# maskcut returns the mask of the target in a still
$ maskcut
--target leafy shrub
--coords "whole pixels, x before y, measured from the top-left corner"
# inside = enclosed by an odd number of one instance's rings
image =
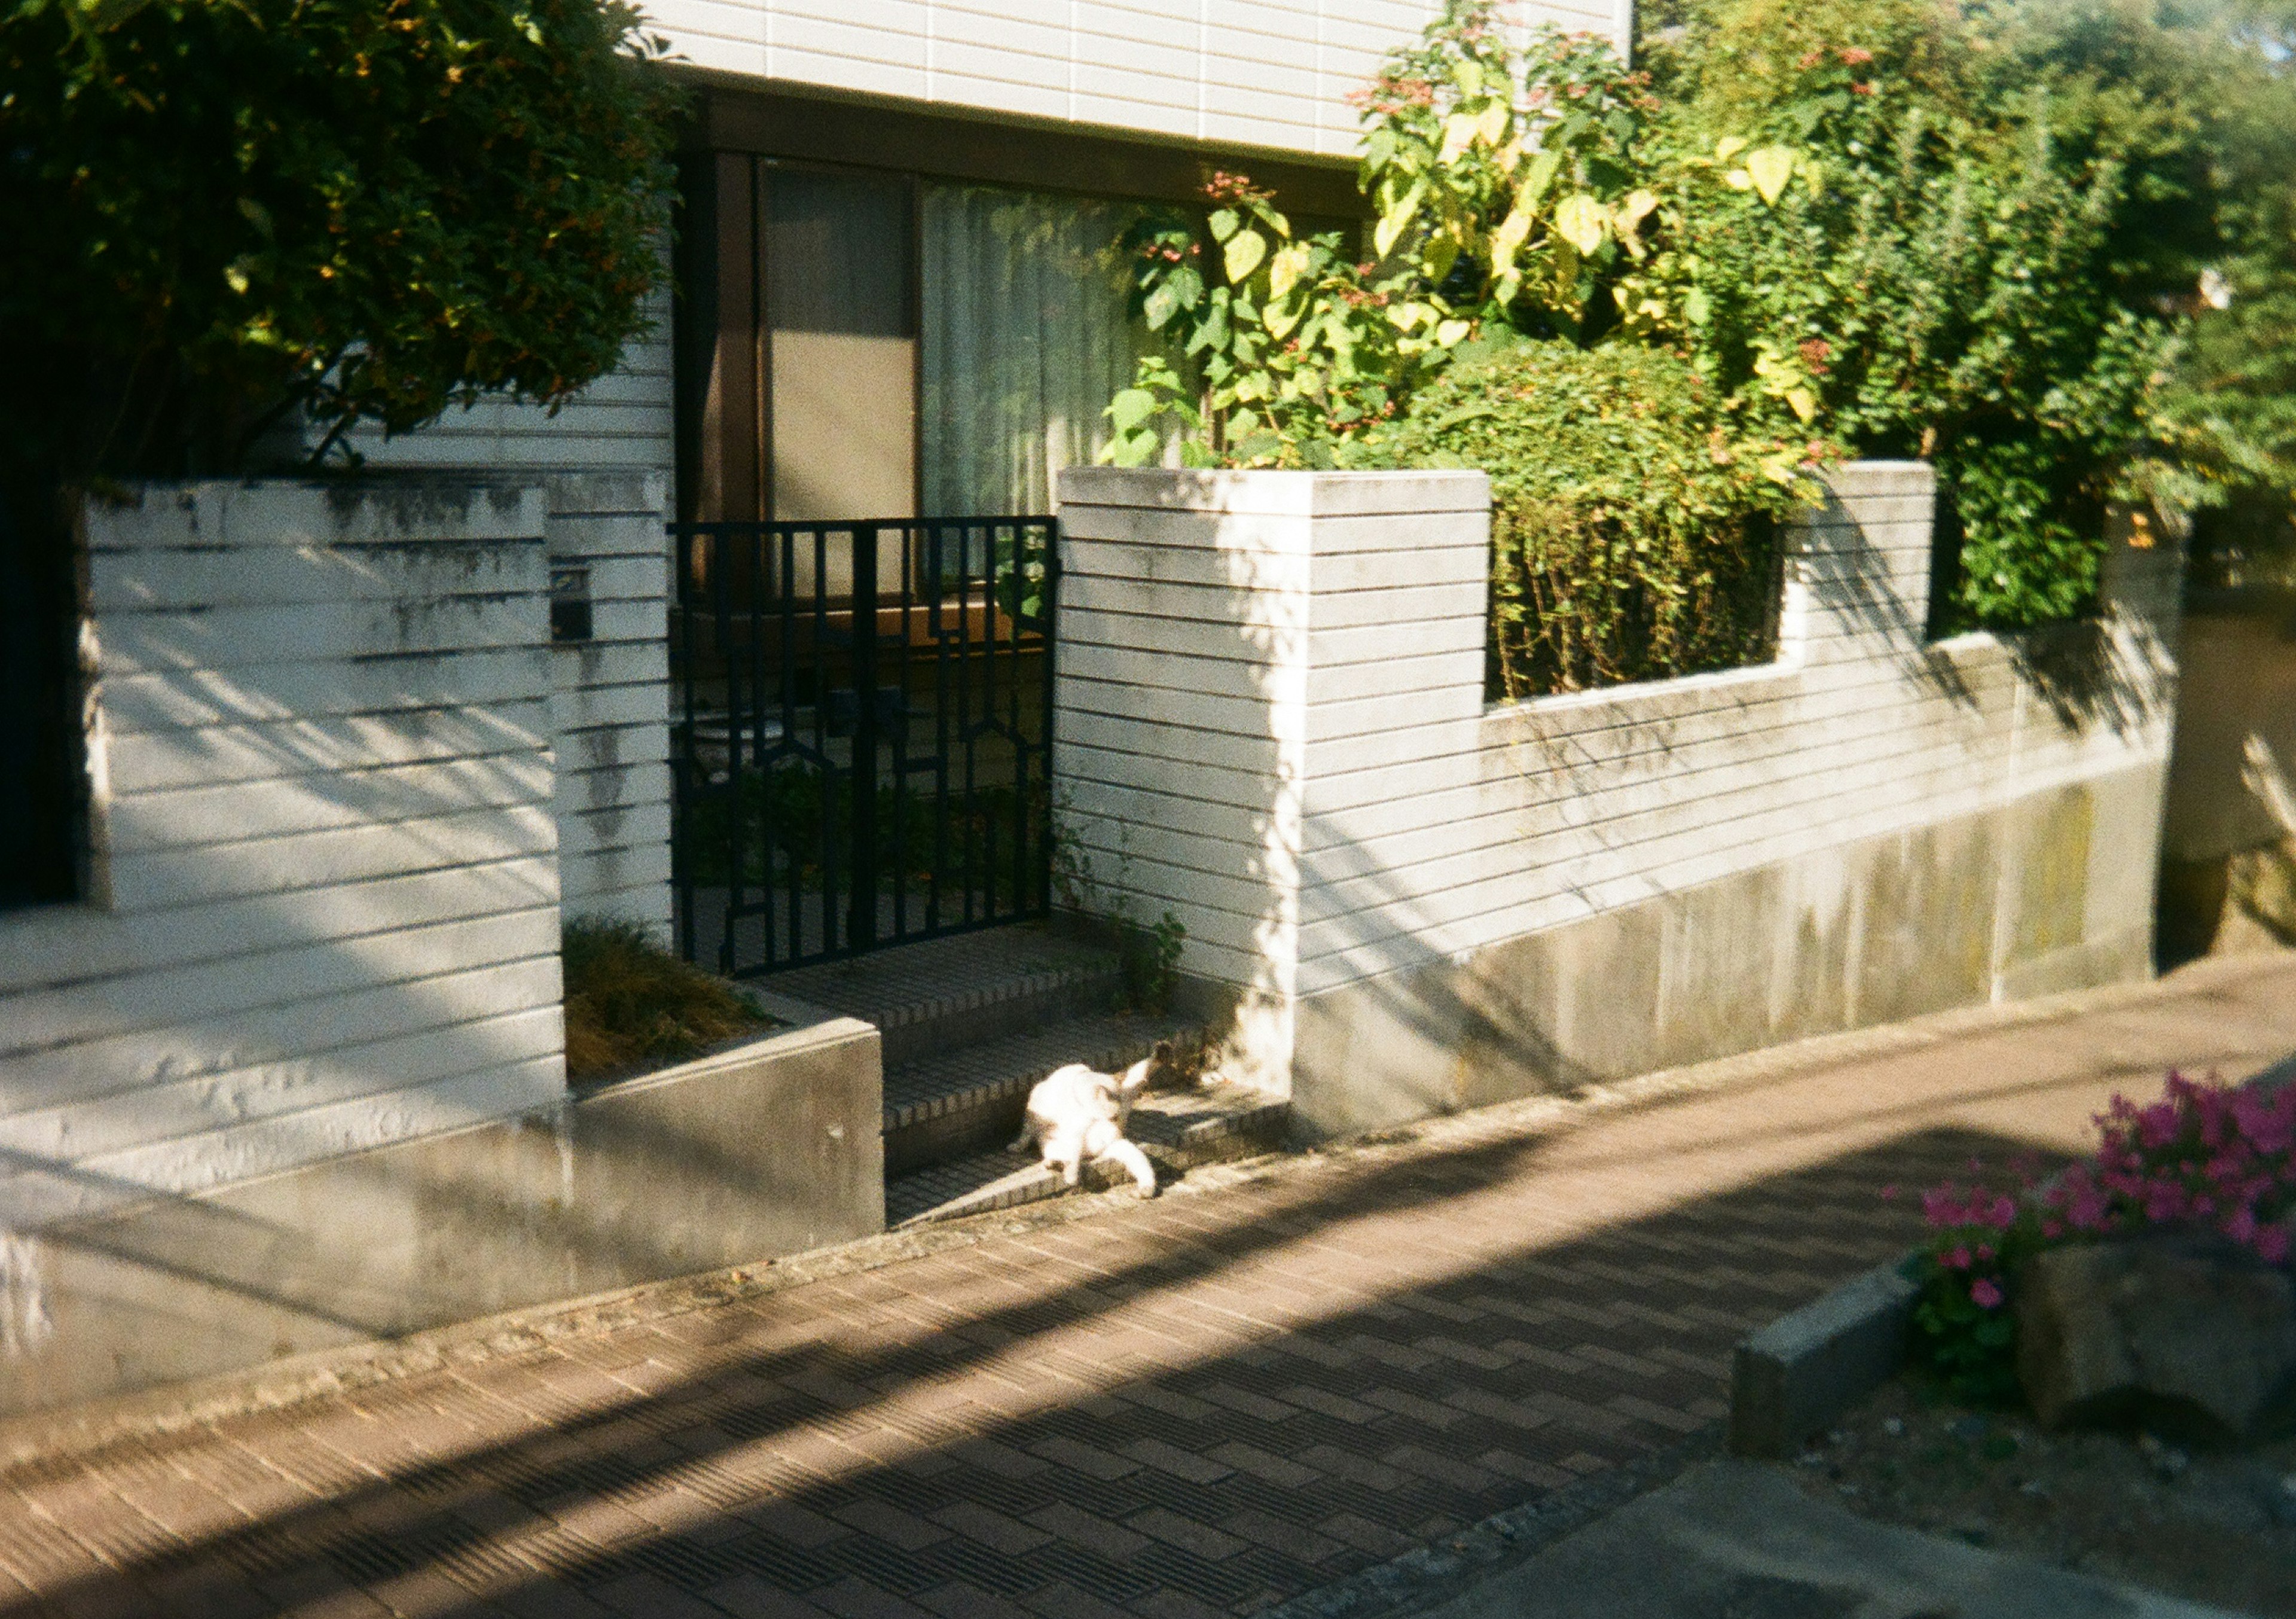
[[[1463,359],[1418,395],[1409,417],[1350,452],[1348,465],[1476,466],[1490,475],[1493,504],[1493,641],[1497,686],[1511,698],[1662,678],[1767,661],[1775,651],[1778,519],[1796,503],[1800,466],[1823,446],[1731,437],[1732,422],[1712,388],[1677,356],[1631,343],[1611,343],[1587,351],[1562,341],[1523,341]]]
[[[567,1068],[570,1078],[589,1078],[692,1056],[718,1042],[770,1025],[774,1023],[734,987],[666,951],[639,925],[609,918],[579,916],[566,923],[562,937]]]
[[[2196,1083],[2171,1071],[2161,1098],[2142,1106],[2118,1094],[2097,1121],[2101,1143],[2095,1155],[2043,1183],[2030,1163],[2016,1167],[2014,1191],[1947,1184],[1925,1194],[1922,1203],[1931,1235],[1916,1262],[1915,1359],[1964,1399],[2003,1401],[2016,1394],[2014,1319],[2007,1309],[2022,1263],[2047,1245],[2163,1229],[2211,1233],[2277,1264],[2289,1258],[2291,1215],[2296,1215],[2296,1085],[2272,1090]]]
[[[1685,345],[1726,390],[1767,387],[1857,454],[1931,457],[1964,530],[1956,620],[2010,629],[2071,615],[2093,599],[2106,500],[2144,495],[2161,481],[2161,388],[2185,341],[2202,267],[2217,247],[2220,192],[2210,156],[2202,86],[2164,70],[2129,7],[1959,9],[1923,0],[1705,0],[1691,6],[1688,36],[1664,55],[1658,252],[1628,287],[1640,331]]]
[[[327,439],[362,419],[402,432],[487,392],[555,405],[610,368],[644,319],[640,303],[657,278],[668,199],[667,82],[629,49],[638,12],[614,0],[24,0],[0,11],[0,154],[6,153],[7,228],[0,233],[0,366],[10,376],[0,432],[36,480],[238,471],[263,454],[269,431],[307,411]]]

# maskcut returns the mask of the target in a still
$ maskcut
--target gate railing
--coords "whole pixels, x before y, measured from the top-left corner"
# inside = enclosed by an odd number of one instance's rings
[[[1044,914],[1051,901],[1051,629],[1057,579],[1056,522],[1046,516],[672,524],[677,573],[671,625],[674,799],[673,867],[678,941],[687,958],[742,976]]]

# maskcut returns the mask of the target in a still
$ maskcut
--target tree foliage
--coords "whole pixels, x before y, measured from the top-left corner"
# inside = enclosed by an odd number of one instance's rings
[[[4,423],[15,457],[47,479],[239,470],[279,441],[266,431],[307,412],[324,441],[360,420],[403,432],[484,393],[556,405],[610,367],[641,324],[668,207],[665,86],[635,45],[637,12],[612,0],[16,0],[0,13],[0,138],[8,227],[0,233],[0,357],[12,375]]]
[[[2284,506],[2296,473],[2296,115],[2289,0],[1680,0],[1648,46],[1648,73],[1628,72],[1598,39],[1544,32],[1515,44],[1487,0],[1449,0],[1445,14],[1358,95],[1366,124],[1361,180],[1376,216],[1371,262],[1349,267],[1335,238],[1317,250],[1311,303],[1353,366],[1341,389],[1317,393],[1322,362],[1209,316],[1221,267],[1203,226],[1172,215],[1143,277],[1186,283],[1146,312],[1156,325],[1178,317],[1201,377],[1167,365],[1118,404],[1136,430],[1122,454],[1152,456],[1157,419],[1205,427],[1203,454],[1243,464],[1357,464],[1462,347],[1521,338],[1659,349],[1691,366],[1727,440],[1778,447],[1757,464],[1781,487],[1829,454],[1931,458],[1964,538],[1951,604],[1961,622],[2013,629],[2080,612],[2094,595],[2106,503],[2139,499],[2184,510],[2260,492]],[[1587,475],[1617,470],[1623,446],[1587,439]],[[1223,431],[1241,408],[1253,431]]]

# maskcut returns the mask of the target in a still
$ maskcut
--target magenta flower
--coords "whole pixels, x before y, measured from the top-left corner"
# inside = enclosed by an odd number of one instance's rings
[[[1976,1279],[1971,1286],[1971,1297],[1980,1307],[1988,1310],[1997,1308],[2004,1301],[2004,1292],[1993,1279],[1988,1278]]]
[[[1942,1257],[1942,1263],[1954,1270],[1965,1270],[1971,1267],[1972,1256],[1967,1246],[1957,1246]]]

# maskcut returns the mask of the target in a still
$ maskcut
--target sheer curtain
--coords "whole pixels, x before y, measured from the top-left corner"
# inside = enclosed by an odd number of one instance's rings
[[[1116,243],[1136,211],[1131,205],[984,187],[927,184],[922,196],[920,255],[922,293],[921,488],[924,515],[1021,514],[1051,511],[1053,477],[1064,464],[1090,463],[1109,435],[1103,407],[1132,378],[1136,360],[1150,345],[1126,311],[1128,271]]]

